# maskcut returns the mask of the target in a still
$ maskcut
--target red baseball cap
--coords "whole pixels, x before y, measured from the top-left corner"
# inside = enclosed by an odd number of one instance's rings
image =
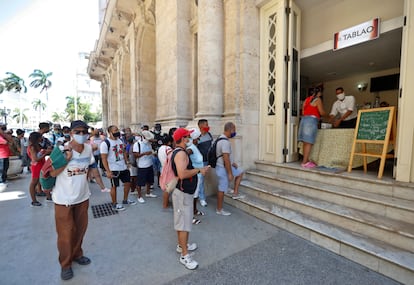
[[[191,131],[190,131],[184,128],[179,128],[173,133],[173,137],[174,141],[178,141],[182,138],[188,136],[193,132]]]

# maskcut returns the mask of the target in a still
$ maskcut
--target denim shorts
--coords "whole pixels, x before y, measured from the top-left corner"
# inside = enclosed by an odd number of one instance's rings
[[[215,169],[218,180],[218,190],[221,192],[227,193],[229,185],[229,182],[227,172],[225,168],[221,166],[217,165]],[[243,172],[243,169],[240,167],[236,168],[232,166],[232,168],[231,166],[233,176],[236,177],[240,176]]]
[[[301,118],[299,129],[298,140],[307,143],[314,144],[316,139],[318,129],[318,125],[319,119],[315,117],[309,116],[305,116]]]

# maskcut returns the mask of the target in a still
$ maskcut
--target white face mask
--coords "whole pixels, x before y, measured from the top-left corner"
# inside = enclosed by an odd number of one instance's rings
[[[74,133],[73,138],[78,144],[84,144],[87,140],[89,135],[85,135],[75,134]]]
[[[341,101],[344,100],[345,96],[345,93],[341,93],[336,95],[337,99]]]
[[[189,140],[186,144],[187,147],[189,147],[193,144],[193,140],[191,139],[189,139]]]

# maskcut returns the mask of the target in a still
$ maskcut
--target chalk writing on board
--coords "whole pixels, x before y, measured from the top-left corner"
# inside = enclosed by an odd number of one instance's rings
[[[389,117],[390,110],[382,110],[378,111],[362,112],[361,114],[359,123],[358,128],[357,139],[360,140],[385,140],[385,139]]]

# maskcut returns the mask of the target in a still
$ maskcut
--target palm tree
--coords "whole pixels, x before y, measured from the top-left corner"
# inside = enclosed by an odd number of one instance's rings
[[[41,87],[40,93],[42,93],[45,89],[46,93],[46,102],[48,102],[48,89],[52,86],[52,82],[48,79],[52,74],[52,72],[46,73],[38,69],[36,69],[28,76],[34,78],[34,79],[30,84],[30,86],[34,88],[38,88]]]
[[[41,120],[41,111],[46,109],[46,104],[41,101],[41,99],[35,99],[32,103],[33,108],[35,111],[39,110],[39,123]]]
[[[66,120],[67,116],[65,113],[61,113],[55,112],[52,114],[52,121],[55,122],[64,122]]]
[[[14,119],[18,124],[21,123],[21,127],[22,126],[24,122],[28,123],[28,118],[23,112],[30,110],[28,109],[27,108],[22,111],[21,112],[20,108],[15,108],[13,111],[12,119]]]
[[[2,80],[2,83],[4,87],[0,88],[2,92],[3,91],[5,90],[10,92],[19,93],[22,91],[25,93],[27,92],[27,87],[26,87],[23,79],[15,74],[11,72],[6,72],[7,77]]]
[[[10,92],[19,93],[19,101],[20,103],[21,96],[21,92],[22,90],[25,94],[27,91],[27,87],[26,87],[23,79],[15,74],[11,72],[6,72],[7,77],[2,80],[2,84],[0,84],[0,93],[1,93],[5,90]],[[19,116],[20,116],[21,127],[23,127],[23,122],[22,118],[23,114],[20,112]]]

